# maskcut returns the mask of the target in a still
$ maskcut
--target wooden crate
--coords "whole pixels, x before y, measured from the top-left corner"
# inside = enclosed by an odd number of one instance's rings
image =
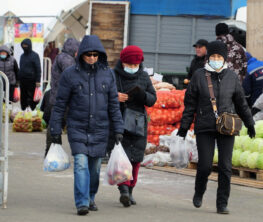
[[[246,178],[255,179],[261,181],[263,181],[263,170],[256,169],[252,169],[241,167],[234,167],[233,165],[232,170],[232,175],[241,177],[242,178]],[[197,163],[194,163],[190,162],[187,168],[190,169],[197,169]],[[213,164],[213,172],[218,172],[218,166],[217,164]]]

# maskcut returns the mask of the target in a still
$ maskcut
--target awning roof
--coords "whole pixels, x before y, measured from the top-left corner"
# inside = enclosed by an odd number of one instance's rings
[[[45,42],[47,42],[54,41],[60,32],[61,32],[65,29],[67,29],[73,34],[76,39],[81,40],[85,34],[86,32],[89,14],[89,6],[90,0],[87,0],[82,3],[81,3],[69,10],[61,13],[54,25],[53,28],[49,29],[46,36],[45,37]]]

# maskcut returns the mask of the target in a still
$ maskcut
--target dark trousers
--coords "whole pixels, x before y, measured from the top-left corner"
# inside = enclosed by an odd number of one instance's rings
[[[33,99],[36,86],[36,82],[35,80],[31,80],[23,79],[20,81],[21,99],[21,109],[24,110],[29,106],[30,106],[31,110],[34,110],[37,104],[37,103],[34,102]]]
[[[217,201],[217,207],[227,206],[228,200],[230,193],[230,185],[232,170],[232,154],[234,142],[234,136],[228,136],[217,133],[209,132],[205,133],[201,133],[196,136],[197,145],[199,161],[198,161],[196,178],[195,185],[195,190],[196,194],[202,196],[205,192],[208,180],[208,176],[209,176],[212,170],[213,159],[215,146],[215,141],[217,142],[218,152],[218,178]]]

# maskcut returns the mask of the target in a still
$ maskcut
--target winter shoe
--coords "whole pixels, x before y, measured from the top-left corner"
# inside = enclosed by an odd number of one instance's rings
[[[229,211],[227,207],[218,207],[217,209],[217,213],[220,214],[229,214]]]
[[[82,206],[78,208],[77,209],[77,214],[83,216],[88,214],[89,212],[89,208],[86,206]]]
[[[129,196],[131,204],[132,205],[136,205],[136,202],[132,195],[133,189],[135,187],[129,187]]]
[[[196,208],[200,208],[202,204],[202,195],[199,195],[195,193],[193,199],[193,204]]]
[[[98,208],[94,201],[90,201],[89,210],[92,211],[98,211]]]
[[[118,188],[120,192],[121,196],[120,197],[120,201],[123,205],[125,207],[130,207],[131,205],[130,197],[129,192],[129,187],[126,185],[121,185],[119,186],[118,187]]]

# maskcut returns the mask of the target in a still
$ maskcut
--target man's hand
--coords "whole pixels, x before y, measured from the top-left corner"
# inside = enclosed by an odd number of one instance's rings
[[[61,135],[53,135],[55,136],[51,136],[51,142],[55,144],[59,144],[62,145],[62,142]]]
[[[128,94],[120,93],[118,93],[118,96],[119,102],[126,102],[127,101],[129,97],[128,98]]]

